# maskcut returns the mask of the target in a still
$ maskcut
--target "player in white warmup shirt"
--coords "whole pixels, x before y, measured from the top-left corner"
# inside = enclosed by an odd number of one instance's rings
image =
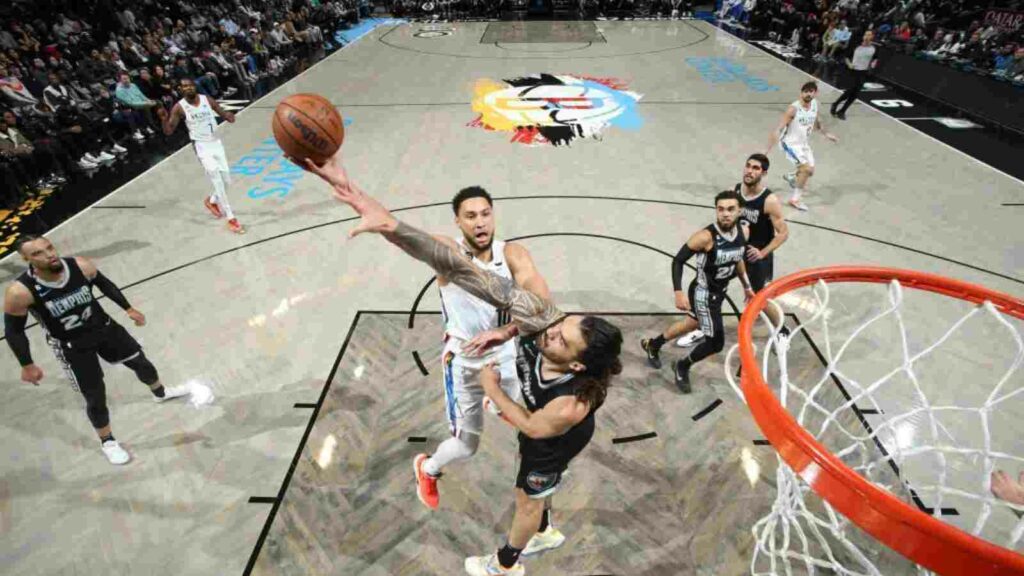
[[[418,454],[414,461],[418,497],[427,506],[435,510],[439,503],[437,480],[444,466],[471,458],[477,449],[484,424],[483,415],[485,395],[479,379],[480,371],[492,361],[498,364],[501,388],[512,399],[518,401],[521,397],[520,383],[516,371],[516,349],[514,339],[479,353],[489,342],[486,335],[511,321],[507,312],[499,313],[496,308],[442,277],[438,277],[445,328],[442,363],[447,415],[451,437],[440,444],[432,455]],[[536,269],[529,253],[522,245],[494,240],[495,228],[492,199],[483,188],[474,186],[461,190],[454,198],[452,204],[456,222],[463,235],[457,241],[448,237],[434,236],[440,241],[458,250],[479,267],[515,281],[520,287],[550,301],[549,287]]]
[[[189,79],[182,79],[178,89],[184,97],[175,104],[169,116],[161,107],[158,113],[162,120],[164,133],[168,135],[173,133],[183,117],[196,154],[213,185],[214,193],[204,199],[204,204],[215,218],[227,217],[228,229],[239,234],[244,234],[245,230],[235,217],[227,198],[227,187],[230,183],[230,171],[223,145],[215,133],[216,123],[215,114],[232,123],[236,120],[233,113],[223,110],[213,97],[198,94],[194,82]]]
[[[812,81],[802,85],[800,99],[792,103],[783,115],[777,128],[771,133],[769,146],[764,155],[768,156],[777,141],[788,160],[796,166],[796,172],[782,176],[793,192],[788,202],[792,207],[802,211],[809,210],[801,199],[808,180],[814,173],[815,163],[809,140],[812,131],[816,128],[830,141],[837,142],[838,138],[824,129],[818,117],[817,84]]]

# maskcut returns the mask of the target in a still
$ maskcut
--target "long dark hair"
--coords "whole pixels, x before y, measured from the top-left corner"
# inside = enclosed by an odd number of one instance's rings
[[[577,375],[575,396],[579,401],[587,403],[593,411],[599,408],[605,401],[612,376],[622,373],[622,365],[619,358],[623,340],[620,329],[604,319],[594,316],[585,316],[581,322],[580,329],[587,346],[578,359],[586,368]]]

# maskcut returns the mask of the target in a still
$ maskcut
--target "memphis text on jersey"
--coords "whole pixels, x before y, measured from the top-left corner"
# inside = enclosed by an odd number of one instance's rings
[[[94,300],[90,285],[85,285],[74,292],[57,299],[45,302],[45,306],[52,316],[56,318],[60,317],[66,312],[76,307],[90,303]]]

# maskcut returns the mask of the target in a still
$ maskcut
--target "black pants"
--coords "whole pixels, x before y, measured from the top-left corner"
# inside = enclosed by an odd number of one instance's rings
[[[844,116],[846,111],[856,99],[867,79],[867,71],[863,71],[853,70],[853,82],[851,86],[845,90],[838,100],[832,104],[831,108],[832,112]]]
[[[109,319],[109,323],[86,336],[72,341],[65,341],[49,338],[48,341],[63,369],[75,388],[82,394],[86,401],[86,412],[94,428],[99,429],[109,425],[109,411],[106,404],[104,374],[99,362],[99,357],[112,364],[121,363],[133,370],[142,382],[148,385],[156,383],[159,379],[156,369],[145,356],[138,342],[117,322]]]
[[[724,347],[724,331],[722,313],[722,304],[725,298],[725,291],[713,291],[699,285],[696,279],[690,283],[688,293],[692,311],[691,315],[695,317],[704,336],[700,342],[695,346],[683,360],[691,365],[707,357],[720,352]]]

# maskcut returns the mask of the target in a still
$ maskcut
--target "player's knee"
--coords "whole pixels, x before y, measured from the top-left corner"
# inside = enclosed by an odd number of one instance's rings
[[[100,402],[95,404],[87,404],[87,415],[93,427],[98,429],[106,427],[109,423],[109,411],[105,403]]]
[[[805,164],[801,166],[800,171],[807,175],[808,176],[812,176],[814,173],[814,167],[810,165],[806,164]]]
[[[159,376],[156,368],[141,351],[138,356],[130,360],[124,362],[124,365],[134,371],[139,379],[144,383],[148,385],[152,385],[159,381]]]
[[[714,354],[720,353],[724,348],[725,340],[723,335],[720,330],[715,336],[709,339],[708,343],[711,349],[711,352]]]
[[[459,443],[459,456],[462,458],[468,458],[474,455],[478,451],[480,440],[480,435],[478,434],[463,432],[457,439]]]

